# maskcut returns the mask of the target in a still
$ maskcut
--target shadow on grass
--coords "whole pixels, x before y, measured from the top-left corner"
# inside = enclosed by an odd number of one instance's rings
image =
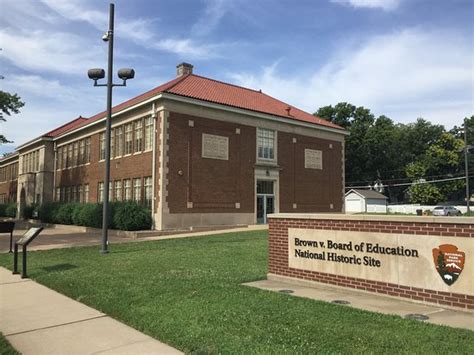
[[[74,269],[78,268],[78,266],[72,264],[64,263],[65,264],[60,264],[42,267],[41,269],[48,272],[63,271]]]

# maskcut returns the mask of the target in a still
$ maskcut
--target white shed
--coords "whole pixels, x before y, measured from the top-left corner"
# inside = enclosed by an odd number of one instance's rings
[[[372,190],[350,189],[345,195],[345,212],[348,213],[387,213],[387,197],[382,194]]]

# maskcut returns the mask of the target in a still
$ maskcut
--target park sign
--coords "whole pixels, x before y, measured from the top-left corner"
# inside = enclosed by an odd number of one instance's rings
[[[419,302],[434,303],[471,310],[474,306],[474,219],[462,217],[421,217],[364,216],[335,214],[277,214],[270,217],[269,270],[269,279],[278,275],[308,281],[315,281],[400,297],[410,298]]]
[[[447,238],[440,236],[420,236],[407,234],[379,233],[289,228],[288,233],[288,240],[289,264],[290,268],[322,272],[337,275],[423,288],[429,288],[434,286],[438,290],[454,289],[474,295],[473,278],[459,278],[460,274],[464,265],[465,253],[460,254],[459,249],[469,250],[470,238],[450,238],[450,245],[445,243]],[[434,249],[438,251],[436,255],[437,264],[433,264]],[[458,283],[453,285],[457,279]]]

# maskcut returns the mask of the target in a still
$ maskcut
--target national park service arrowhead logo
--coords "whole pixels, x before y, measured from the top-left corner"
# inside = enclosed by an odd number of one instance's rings
[[[449,286],[453,284],[457,280],[461,273],[464,267],[465,259],[465,253],[461,251],[454,245],[444,244],[432,250],[434,262],[436,269],[444,282]]]

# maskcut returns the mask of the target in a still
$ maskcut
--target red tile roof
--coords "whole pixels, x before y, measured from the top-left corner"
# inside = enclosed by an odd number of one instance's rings
[[[88,119],[81,116],[79,116],[79,117],[59,127],[54,129],[43,135],[41,136],[46,137],[55,137],[72,129],[77,127],[78,126],[83,122],[88,121]]]
[[[294,107],[261,92],[227,83],[222,82],[193,74],[189,74],[174,79],[151,90],[113,107],[112,112],[114,113],[139,103],[161,93],[166,93],[229,106],[272,115],[288,119],[310,123],[317,125],[343,130],[343,128],[330,122]],[[82,118],[82,121],[78,121],[81,117],[49,133],[57,136],[70,130],[75,129],[105,117],[106,110],[87,119]]]

